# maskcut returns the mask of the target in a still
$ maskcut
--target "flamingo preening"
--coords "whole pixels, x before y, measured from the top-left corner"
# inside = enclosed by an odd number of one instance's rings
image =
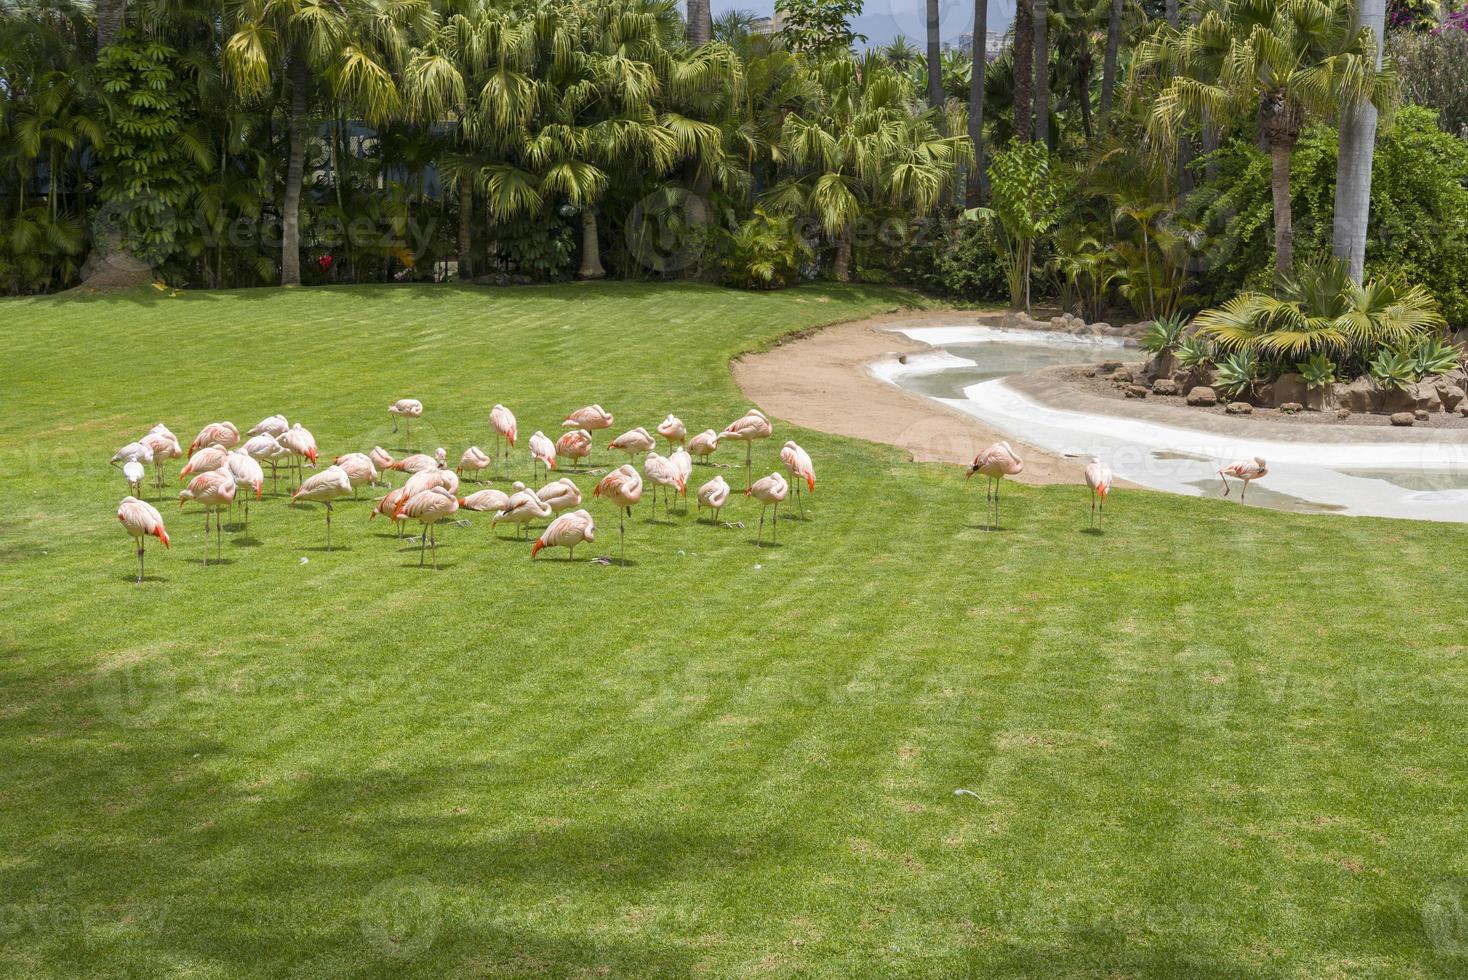
[[[326,550],[331,551],[332,501],[354,493],[350,478],[342,467],[334,464],[304,480],[292,496],[291,503],[302,500],[324,503],[326,530]]]
[[[276,437],[268,433],[261,433],[247,439],[240,449],[262,464],[270,466],[271,472],[273,493],[278,490],[278,464],[291,458],[291,452],[280,444]]]
[[[466,496],[460,497],[458,501],[460,508],[477,512],[496,512],[505,508],[509,500],[509,495],[502,490],[491,488],[487,488]]]
[[[127,444],[120,448],[109,460],[110,465],[116,466],[130,462],[149,464],[154,461],[154,453],[151,447],[143,441],[136,441]]]
[[[719,520],[721,510],[727,504],[730,494],[730,488],[722,475],[718,475],[701,486],[697,493],[697,500],[700,508],[709,508],[713,510],[715,523]]]
[[[752,444],[754,440],[768,438],[772,433],[773,428],[771,423],[759,410],[752,408],[744,416],[729,424],[719,435],[720,440],[727,438],[737,439],[746,443],[746,491],[749,487],[752,474]]]
[[[333,461],[334,465],[340,467],[347,475],[351,483],[354,499],[356,499],[358,487],[371,486],[378,482],[380,474],[368,455],[358,452],[352,452],[336,457]]]
[[[183,451],[176,437],[160,424],[154,428],[162,431],[151,431],[139,441],[152,452],[156,486],[161,490],[164,484],[164,465],[167,460],[183,457]]]
[[[409,497],[413,496],[420,492],[437,487],[442,487],[457,495],[460,481],[456,473],[445,468],[437,468],[430,470],[424,470],[413,474],[404,485]]]
[[[379,471],[385,471],[393,467],[395,461],[393,456],[387,451],[379,446],[375,446],[367,453],[368,457]]]
[[[653,520],[656,521],[656,507],[660,488],[662,487],[665,512],[665,517],[670,517],[669,507],[667,499],[669,489],[678,490],[682,481],[677,470],[669,459],[655,452],[648,452],[643,464],[643,471],[648,481],[652,482],[654,490],[652,506]]]
[[[759,529],[756,544],[761,546],[765,509],[773,504],[775,508],[772,519],[772,543],[777,543],[778,505],[788,497],[789,485],[784,476],[777,472],[773,472],[754,483],[745,490],[745,497],[752,497],[762,505]]]
[[[551,517],[552,511],[551,506],[541,499],[533,489],[519,485],[518,489],[510,495],[504,507],[496,513],[491,522],[492,528],[499,523],[509,523],[517,526],[517,537],[523,537],[524,530],[531,521]]]
[[[531,436],[528,442],[529,449],[532,460],[532,476],[535,476],[535,464],[538,463],[545,468],[547,477],[550,470],[556,469],[557,459],[555,444],[538,429]]]
[[[1242,485],[1240,497],[1240,503],[1244,500],[1247,491],[1247,487],[1251,481],[1263,478],[1268,472],[1265,460],[1259,456],[1250,459],[1239,460],[1217,471],[1223,482],[1223,496],[1228,497],[1230,490],[1227,477],[1231,476],[1241,481]]]
[[[576,429],[563,434],[556,440],[555,447],[558,456],[569,458],[575,461],[576,467],[579,470],[580,461],[589,457],[591,453],[593,444],[590,432],[584,429]]]
[[[298,486],[303,480],[302,460],[308,460],[313,467],[317,460],[319,453],[314,435],[299,423],[295,423],[288,430],[277,437],[277,441],[289,452],[291,458],[295,459],[297,468]]]
[[[276,414],[264,418],[246,432],[246,436],[268,435],[274,437],[278,437],[288,430],[290,426],[285,416],[280,414]]]
[[[609,448],[618,450],[627,453],[631,462],[635,463],[638,454],[648,452],[655,448],[656,442],[646,429],[640,426],[622,434],[608,444]]]
[[[564,419],[562,424],[563,428],[574,428],[584,430],[588,436],[586,457],[590,456],[592,445],[590,438],[590,434],[595,431],[609,429],[614,423],[614,416],[597,403],[577,410],[571,413]]]
[[[219,518],[221,510],[232,503],[237,491],[237,486],[231,473],[225,468],[204,472],[195,477],[179,495],[180,510],[188,500],[197,503],[203,508],[205,517],[204,527],[205,534],[204,564],[207,568],[207,542],[209,531],[209,517],[211,510],[215,518],[216,549],[217,557],[222,557],[222,529]]]
[[[1085,466],[1083,473],[1085,481],[1091,492],[1091,523],[1099,529],[1104,517],[1104,507],[1113,483],[1113,473],[1110,467],[1093,455],[1090,462]]]
[[[399,418],[403,419],[406,427],[405,440],[411,448],[411,423],[413,419],[421,417],[424,410],[422,402],[412,398],[400,398],[389,406],[388,410],[393,419],[394,426],[393,431],[398,432],[397,425]]]
[[[416,453],[390,463],[387,468],[393,470],[414,474],[436,470],[440,468],[439,460],[434,456],[422,453]]]
[[[199,447],[217,444],[226,449],[233,449],[240,443],[240,434],[238,429],[232,422],[223,421],[211,423],[203,427],[191,444],[188,450],[190,457]]]
[[[574,561],[574,548],[579,544],[590,541],[594,542],[595,524],[589,512],[583,509],[578,509],[555,518],[537,539],[532,547],[531,556],[532,560],[543,549],[549,547],[565,547],[569,549],[570,560]]]
[[[719,441],[719,435],[712,429],[707,429],[693,436],[687,441],[686,446],[689,453],[699,457],[701,462],[707,462],[707,457],[712,454],[718,449]]]
[[[999,489],[1004,477],[1018,475],[1023,469],[1023,462],[1007,441],[1000,441],[982,450],[975,458],[966,476],[966,480],[977,472],[986,478],[986,520],[989,516],[988,510],[992,509],[992,520],[989,525],[989,529],[997,529],[999,524]]]
[[[456,470],[461,477],[466,469],[476,474],[481,472],[492,464],[488,455],[477,446],[470,446],[463,453]]]
[[[662,422],[656,428],[657,433],[668,441],[670,450],[674,444],[682,445],[687,439],[687,429],[685,425],[676,415],[669,413]]]
[[[558,515],[564,512],[582,506],[582,492],[568,476],[547,484],[536,492],[537,496],[550,507],[553,513]]]
[[[629,464],[625,464],[604,476],[594,489],[594,497],[605,497],[618,508],[619,524],[619,545],[620,563],[625,568],[625,517],[631,513],[631,508],[641,501],[643,486],[641,477],[637,470]]]
[[[794,441],[790,440],[785,443],[781,451],[781,458],[793,483],[800,515],[804,517],[801,486],[802,482],[807,485],[809,492],[814,493],[816,482],[813,464],[808,453]]]
[[[253,490],[256,501],[261,498],[264,478],[263,470],[259,462],[243,451],[238,449],[229,453],[226,460],[226,467],[237,484]],[[245,528],[248,528],[250,495],[246,493],[244,499]]]
[[[169,539],[160,512],[151,504],[132,496],[127,496],[120,503],[117,516],[124,528],[135,540],[137,547],[138,569],[137,583],[142,583],[144,579],[144,544],[147,536],[155,536],[161,541],[165,548],[169,548]]]
[[[397,527],[399,540],[403,537],[402,520],[397,513],[398,505],[409,498],[404,488],[398,488],[390,491],[384,496],[376,501],[373,509],[369,516],[369,520],[373,520],[380,515],[387,516],[392,523]]]
[[[501,443],[507,443],[503,451],[504,458],[508,459],[511,450],[515,444],[517,432],[517,421],[513,413],[507,407],[497,403],[491,410],[489,418],[490,425],[496,434],[496,466],[497,472],[501,459]]]
[[[189,476],[220,469],[226,466],[230,452],[220,445],[214,444],[201,448],[192,454],[185,465],[181,470],[179,478],[180,482],[185,481]]]

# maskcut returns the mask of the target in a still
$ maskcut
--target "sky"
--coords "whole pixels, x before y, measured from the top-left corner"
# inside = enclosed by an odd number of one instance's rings
[[[863,14],[852,22],[855,32],[867,35],[870,44],[887,44],[901,33],[921,48],[926,38],[926,0],[865,0]],[[940,0],[941,37],[946,41],[956,41],[959,35],[970,31],[973,21],[973,0]],[[767,17],[773,10],[774,0],[712,0],[713,16],[717,16],[729,10],[742,9]],[[1001,33],[1008,29],[1014,13],[1014,0],[990,0],[988,12],[988,31]]]

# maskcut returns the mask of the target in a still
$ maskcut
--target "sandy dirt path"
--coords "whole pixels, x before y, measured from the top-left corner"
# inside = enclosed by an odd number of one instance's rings
[[[815,430],[894,445],[908,451],[915,461],[968,464],[982,447],[1008,437],[970,416],[872,377],[865,366],[887,355],[922,352],[932,348],[890,331],[902,325],[999,325],[1000,314],[945,311],[904,311],[826,328],[762,353],[746,355],[732,363],[733,377],[747,396],[767,414]],[[1038,448],[1010,440],[1026,463],[1019,481],[1040,484],[1081,482],[1082,461],[1065,459]]]

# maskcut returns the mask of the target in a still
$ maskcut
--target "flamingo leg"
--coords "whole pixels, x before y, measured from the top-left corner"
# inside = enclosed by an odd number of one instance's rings
[[[799,481],[800,477],[797,473],[795,485],[797,502],[799,510],[799,514],[802,520],[805,516],[803,507],[802,492]]]
[[[1106,497],[1102,496],[1099,507],[1097,519],[1097,525],[1099,531],[1104,521],[1104,512]]]
[[[221,509],[216,508],[215,513],[216,553],[216,559],[222,559],[222,536]]]
[[[1249,481],[1248,479],[1244,479],[1242,482],[1240,500],[1241,504],[1245,500]]]
[[[746,440],[746,485],[745,489],[748,490],[752,482],[752,440]]]
[[[1091,518],[1088,527],[1095,525],[1096,519],[1096,494],[1094,488],[1090,491],[1091,499]]]
[[[327,551],[331,551],[331,540],[330,536],[332,519],[332,509],[331,502],[325,502],[326,512],[326,547]]]
[[[202,562],[206,568],[208,563],[207,550],[207,546],[210,527],[208,510],[207,509],[204,514],[205,548]]]
[[[775,501],[772,522],[772,543],[777,543],[778,539],[778,512],[779,502]]]
[[[621,567],[625,567],[625,518],[619,511],[619,560]]]
[[[423,567],[424,561],[424,550],[428,537],[426,526],[424,533],[420,535],[420,568]]]
[[[141,584],[144,580],[144,549],[145,539],[141,537],[138,540],[137,558],[138,557],[139,566],[137,582]]]
[[[761,546],[765,507],[762,507],[760,521],[757,533],[757,547]]]
[[[436,554],[436,524],[429,524],[429,539],[430,537],[433,564],[434,570],[438,569]]]

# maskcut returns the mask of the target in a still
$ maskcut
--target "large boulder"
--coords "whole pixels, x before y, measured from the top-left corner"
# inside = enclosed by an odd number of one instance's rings
[[[1395,413],[1390,416],[1390,423],[1394,426],[1409,427],[1413,425],[1416,420],[1415,415],[1411,412],[1404,411]]]
[[[1468,395],[1462,385],[1448,375],[1442,375],[1429,379],[1437,393],[1441,409],[1445,412],[1455,412]]]
[[[1379,402],[1380,391],[1369,377],[1363,375],[1344,385],[1335,385],[1336,404],[1341,408],[1356,413],[1369,413],[1375,411]]]
[[[1196,386],[1189,391],[1186,397],[1186,401],[1188,405],[1205,407],[1217,405],[1217,395],[1213,388],[1205,386]]]
[[[1279,377],[1273,384],[1272,392],[1274,406],[1280,406],[1287,403],[1306,403],[1309,390],[1303,377],[1296,373],[1288,373]]]
[[[1393,388],[1382,392],[1378,403],[1380,411],[1391,413],[1423,411],[1437,411],[1441,404],[1439,394],[1433,382],[1429,380],[1416,383],[1402,389]]]
[[[1169,351],[1153,357],[1148,360],[1144,368],[1146,375],[1150,378],[1170,378],[1179,367],[1175,352]]]
[[[1153,383],[1152,390],[1153,394],[1161,396],[1175,396],[1181,393],[1178,384],[1169,378],[1159,378]]]

